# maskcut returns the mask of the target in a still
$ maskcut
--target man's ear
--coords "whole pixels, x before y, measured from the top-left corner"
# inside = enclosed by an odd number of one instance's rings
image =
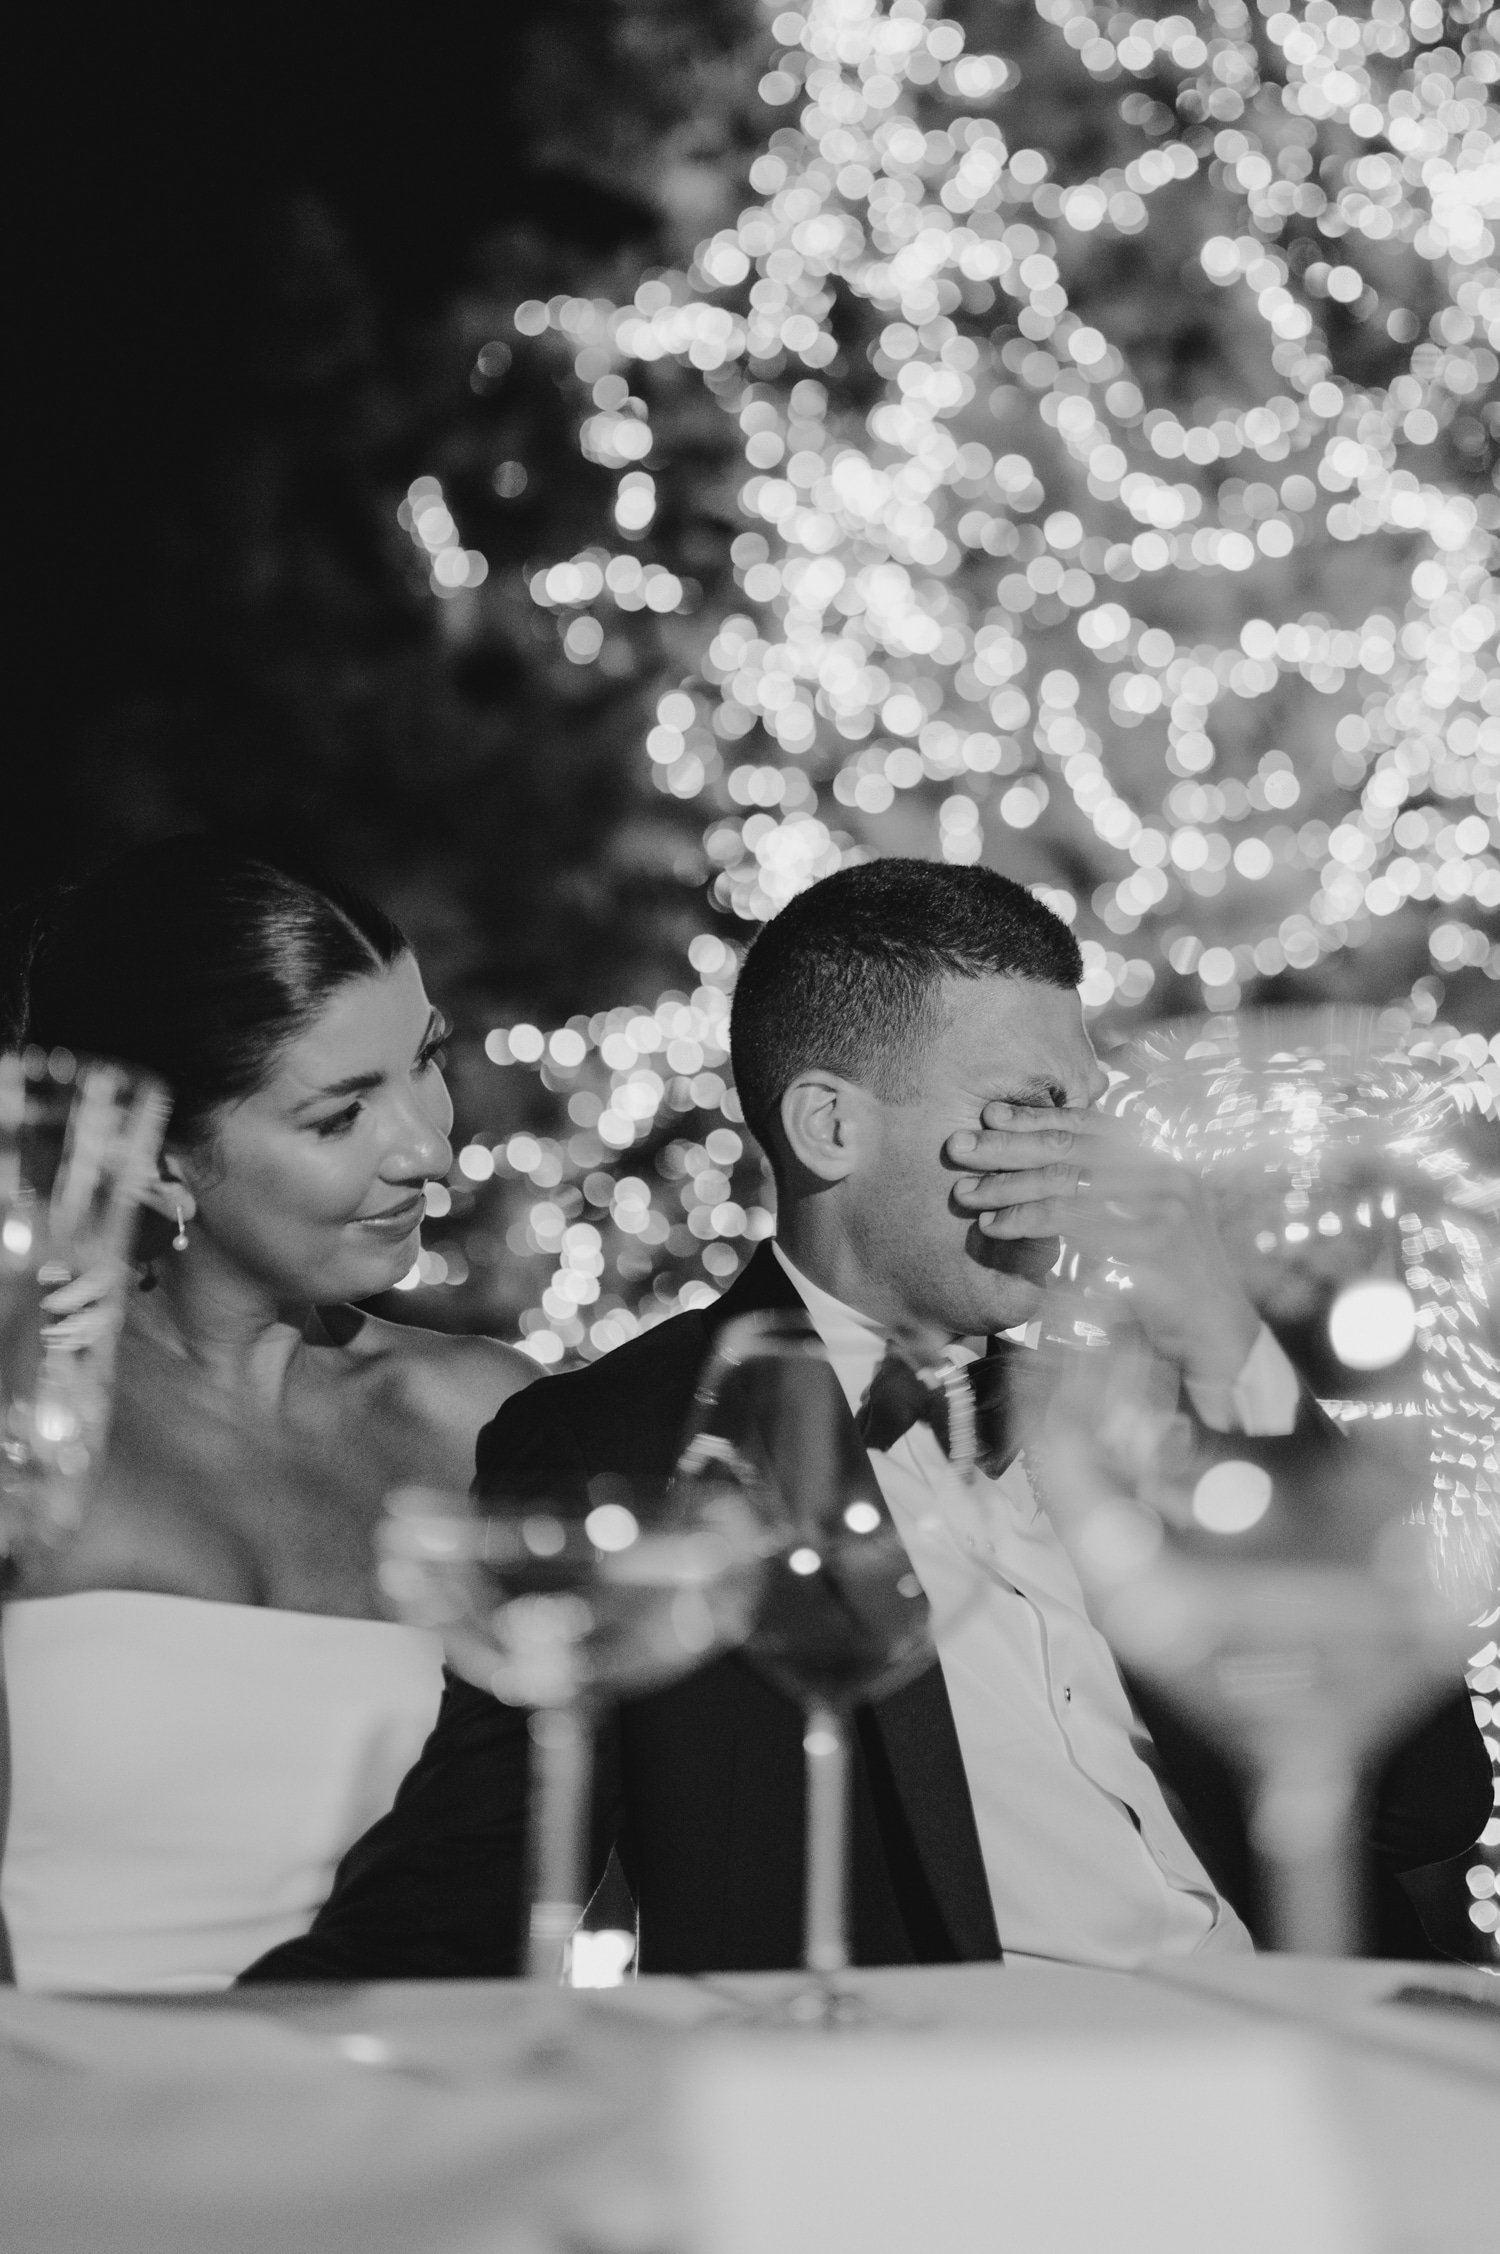
[[[784,1091],[780,1105],[780,1124],[789,1154],[818,1179],[832,1183],[847,1178],[870,1148],[875,1130],[873,1101],[867,1091],[829,1071],[814,1069],[799,1074]]]

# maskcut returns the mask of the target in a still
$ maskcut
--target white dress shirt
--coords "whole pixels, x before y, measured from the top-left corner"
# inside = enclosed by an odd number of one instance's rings
[[[975,1474],[978,1493],[955,1470],[930,1426],[918,1422],[886,1452],[870,1450],[871,1467],[932,1608],[937,1649],[961,1750],[999,1935],[1006,1953],[1130,1970],[1154,1955],[1251,1949],[1250,1936],[1181,1833],[1141,1748],[1150,1747],[1104,1639],[1089,1619],[1076,1573],[1018,1458],[994,1481]],[[775,1252],[804,1302],[852,1411],[856,1411],[887,1348],[886,1332],[812,1283],[776,1245]],[[1297,1398],[1296,1378],[1269,1334],[1264,1332],[1231,1395],[1241,1413],[1259,1376],[1258,1416],[1237,1417],[1245,1429],[1289,1429]],[[956,1345],[947,1359],[971,1359],[970,1350]],[[979,1599],[973,1602],[974,1565],[981,1573]]]

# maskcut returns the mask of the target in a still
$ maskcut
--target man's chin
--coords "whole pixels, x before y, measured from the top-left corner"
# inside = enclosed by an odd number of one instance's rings
[[[977,1315],[982,1308],[982,1320],[971,1321],[966,1327],[969,1332],[1006,1330],[1032,1321],[1041,1308],[1045,1282],[1058,1258],[1059,1240],[1010,1240],[997,1242],[979,1232],[976,1225],[968,1234],[971,1288],[968,1294]]]
[[[984,1234],[975,1224],[968,1232],[967,1249],[971,1258],[997,1277],[1003,1276],[1019,1286],[1032,1286],[1033,1308],[1039,1302],[1041,1289],[1057,1264],[1062,1249],[1059,1237],[998,1240]]]
[[[1041,1289],[1057,1265],[1061,1250],[1061,1239],[1055,1236],[1050,1238],[1021,1240],[1012,1248],[1018,1257],[1008,1265],[1010,1273],[1034,1286],[1039,1303]]]
[[[1043,1286],[1027,1278],[1014,1276],[1007,1279],[1005,1291],[995,1295],[1000,1304],[996,1312],[992,1315],[988,1326],[991,1331],[1009,1330],[1032,1322],[1040,1312],[1044,1296]]]

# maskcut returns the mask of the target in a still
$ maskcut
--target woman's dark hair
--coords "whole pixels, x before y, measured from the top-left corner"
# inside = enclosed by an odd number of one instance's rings
[[[23,1041],[120,1059],[148,1068],[166,1082],[174,1098],[168,1137],[183,1148],[202,1140],[217,1109],[249,1094],[267,1079],[279,1050],[309,1024],[337,989],[352,979],[382,972],[410,950],[401,930],[381,910],[341,883],[299,875],[213,838],[192,834],[140,847],[59,896],[39,916],[19,995]]]

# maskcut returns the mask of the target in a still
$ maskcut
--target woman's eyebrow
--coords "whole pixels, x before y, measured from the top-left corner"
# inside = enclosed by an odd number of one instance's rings
[[[365,1072],[324,1086],[301,1100],[294,1108],[294,1113],[299,1113],[318,1103],[369,1092],[383,1083],[385,1075],[379,1072]]]
[[[369,1092],[383,1084],[387,1076],[380,1072],[365,1072],[331,1083],[313,1092],[293,1107],[294,1113],[300,1113],[316,1103],[350,1097]],[[442,1013],[434,1007],[431,1011],[422,1042],[418,1046],[417,1055],[448,1034],[448,1024]]]

